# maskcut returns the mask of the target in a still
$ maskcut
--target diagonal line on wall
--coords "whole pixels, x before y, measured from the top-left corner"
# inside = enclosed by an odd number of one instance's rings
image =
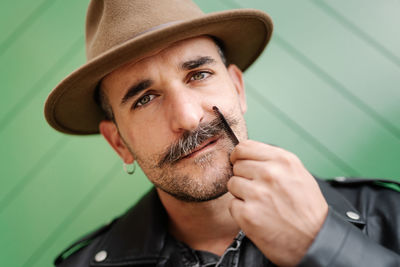
[[[298,50],[278,34],[275,32],[273,37],[276,42],[280,44],[282,48],[286,50],[290,55],[300,63],[320,77],[336,91],[346,98],[351,103],[363,112],[374,120],[396,138],[400,141],[400,129],[394,125],[388,120],[381,115],[367,104],[355,95],[347,88],[342,84],[326,72],[319,66],[308,58],[308,57]],[[376,46],[377,49],[383,53],[389,58],[393,56],[390,52],[375,41],[366,34],[363,35],[361,29],[357,35],[367,40],[371,39],[373,46],[377,45]],[[237,8],[242,8],[242,6],[235,1],[230,3]],[[391,59],[395,64],[400,66],[399,60],[395,60]],[[311,0],[320,4],[323,1],[317,1]],[[354,26],[353,25],[354,30],[359,29]]]
[[[398,139],[400,141],[400,130],[395,126],[353,94],[344,86],[319,67],[306,56],[292,46],[275,32],[274,35],[274,41],[280,44],[282,48],[290,54],[293,58],[320,77],[331,86],[331,87],[342,95],[355,106],[368,115],[374,120]],[[270,111],[275,113],[274,114],[284,117],[287,125],[293,128],[298,129],[302,136],[312,144],[320,151],[326,151],[329,158],[333,160],[339,166],[350,173],[357,175],[357,171],[348,165],[321,143],[314,138],[308,132],[270,102],[268,101],[271,107],[276,107]],[[242,6],[234,0],[231,0],[230,4],[236,8],[242,8]]]
[[[323,144],[316,138],[295,121],[288,115],[280,109],[269,100],[250,84],[246,81],[246,86],[251,90],[247,90],[248,94],[253,96],[254,100],[260,103],[262,107],[266,109],[271,113],[275,115],[280,120],[300,136],[313,147],[337,166],[348,174],[355,176],[359,176],[358,171],[354,169]]]
[[[5,129],[6,129],[8,124],[13,120],[34,97],[40,90],[46,88],[45,84],[49,81],[49,77],[53,77],[60,70],[60,66],[64,65],[76,54],[82,49],[82,45],[84,41],[84,37],[80,36],[69,48],[62,57],[51,66],[41,77],[23,96],[19,101],[12,106],[9,110],[4,113],[0,119],[0,132]]]
[[[52,246],[59,236],[60,232],[71,224],[74,220],[80,216],[85,209],[93,200],[96,195],[106,188],[107,184],[111,182],[110,176],[111,178],[117,172],[120,167],[120,161],[118,160],[105,174],[89,192],[84,196],[70,213],[66,217],[51,233],[41,244],[37,246],[36,250],[30,256],[23,266],[29,267],[34,265],[40,258],[41,254],[48,248]]]
[[[400,58],[398,57],[367,33],[358,27],[344,16],[337,11],[332,7],[327,4],[326,1],[316,0],[310,0],[313,4],[321,9],[328,15],[333,18],[339,23],[343,25],[355,35],[367,43],[374,48],[380,53],[388,60],[399,67],[400,67]]]
[[[300,51],[298,50],[288,42],[281,37],[275,33],[275,41],[296,60],[318,76],[344,97],[351,103],[375,121],[400,141],[400,129],[398,128],[385,118],[363,101],[355,95],[347,88],[342,84],[326,72],[322,68],[312,61]]]
[[[20,180],[3,198],[0,202],[0,215],[4,208],[8,206],[12,200],[16,198],[28,184],[33,182],[42,168],[57,154],[68,144],[69,140],[64,138],[60,138],[59,140],[54,143],[42,157],[38,160],[36,164],[34,164],[32,168],[28,170],[26,174]]]
[[[52,5],[57,1],[51,0],[44,0],[28,17],[21,23],[17,26],[15,30],[0,44],[0,56],[2,56],[15,41],[20,36],[32,25],[35,20],[39,17]]]

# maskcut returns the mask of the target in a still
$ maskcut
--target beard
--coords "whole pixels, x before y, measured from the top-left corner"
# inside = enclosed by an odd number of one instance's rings
[[[225,133],[223,124],[218,118],[210,122],[200,124],[196,130],[184,132],[180,138],[161,153],[148,157],[139,155],[124,141],[127,146],[146,175],[156,187],[179,200],[187,202],[200,202],[209,201],[218,198],[228,192],[227,183],[230,178],[233,175],[232,166],[229,160],[230,154],[234,147],[231,141]],[[185,157],[194,151],[201,145],[211,138],[218,138],[216,146],[211,152],[203,153],[190,160],[185,160]],[[225,117],[230,126],[234,126],[238,125],[238,121],[230,116]]]
[[[209,201],[218,198],[228,192],[227,183],[230,178],[233,174],[232,167],[229,161],[229,152],[226,153],[226,162],[216,167],[215,164],[213,152],[210,152],[197,158],[192,164],[197,165],[194,167],[198,170],[194,173],[189,173],[181,172],[180,169],[184,169],[184,167],[174,169],[170,168],[164,169],[158,179],[153,179],[152,182],[158,188],[179,200],[187,202],[200,202]]]

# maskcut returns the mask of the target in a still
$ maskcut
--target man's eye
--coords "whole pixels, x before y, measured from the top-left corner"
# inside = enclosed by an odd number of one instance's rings
[[[205,79],[211,75],[209,72],[204,72],[205,71],[201,72],[197,72],[191,76],[190,80],[192,81],[196,81]]]
[[[134,106],[135,108],[138,107],[143,106],[150,102],[151,101],[155,98],[155,95],[153,94],[148,94],[143,96],[137,100]]]

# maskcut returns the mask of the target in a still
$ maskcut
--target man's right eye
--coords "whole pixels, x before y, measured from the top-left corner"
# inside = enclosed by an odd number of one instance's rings
[[[147,104],[151,101],[157,96],[153,94],[147,94],[149,95],[145,95],[141,97],[135,102],[134,107],[134,108],[141,107]]]

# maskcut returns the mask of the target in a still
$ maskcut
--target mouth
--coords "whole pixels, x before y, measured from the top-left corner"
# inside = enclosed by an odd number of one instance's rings
[[[219,137],[212,137],[204,142],[199,146],[188,154],[181,158],[182,159],[186,159],[194,157],[203,152],[210,149],[216,144],[219,139]]]

